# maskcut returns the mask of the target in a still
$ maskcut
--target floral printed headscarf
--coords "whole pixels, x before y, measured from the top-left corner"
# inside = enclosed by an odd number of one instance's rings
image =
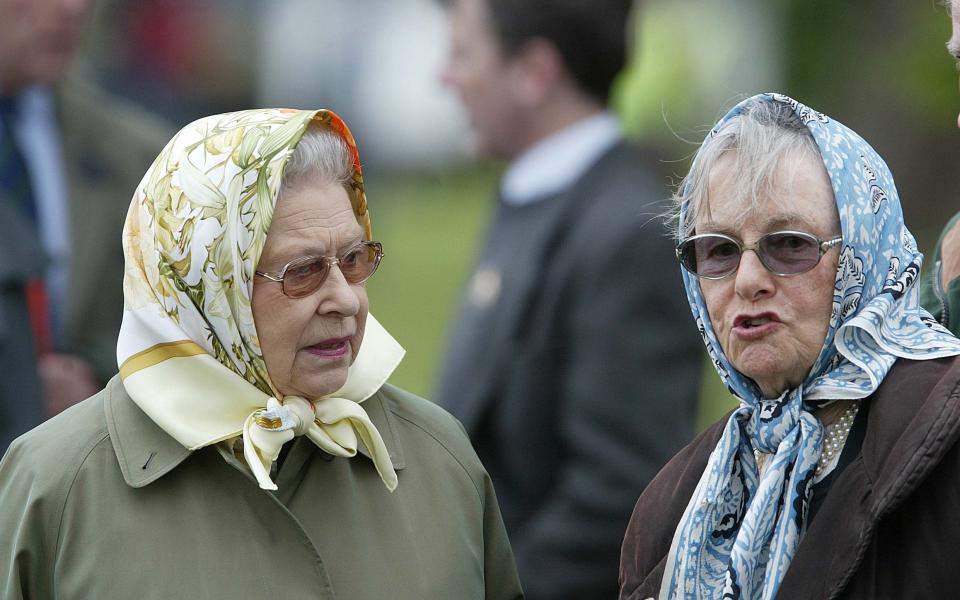
[[[761,94],[738,104],[712,130],[704,144],[728,121],[761,101],[788,105],[813,135],[830,178],[839,214],[843,239],[833,294],[833,307],[825,342],[809,374],[800,386],[775,399],[764,399],[755,383],[735,369],[724,354],[712,327],[697,277],[682,272],[691,309],[718,374],[740,403],[729,419],[675,533],[664,575],[660,598],[706,599],[773,599],[798,546],[805,522],[815,469],[822,450],[823,427],[812,413],[822,401],[864,399],[875,391],[898,358],[925,360],[960,354],[960,343],[919,307],[916,281],[923,261],[913,237],[905,226],[896,188],[886,164],[864,140],[842,124],[781,94]],[[773,455],[761,477],[753,450]]]
[[[363,443],[388,489],[394,489],[398,480],[381,436],[359,403],[377,391],[402,359],[403,349],[368,315],[363,343],[343,388],[319,400],[280,396],[270,380],[258,340],[251,307],[254,271],[262,252],[287,163],[310,122],[332,130],[345,140],[354,160],[354,175],[347,189],[356,217],[370,239],[371,227],[356,144],[343,121],[332,112],[272,109],[242,111],[203,118],[183,128],[168,144],[145,175],[131,203],[122,239],[126,261],[124,281],[125,311],[118,343],[118,362],[123,383],[133,400],[165,431],[190,450],[242,436],[245,460],[262,488],[277,489],[268,474],[283,445],[298,435],[305,435],[330,454],[351,457]]]

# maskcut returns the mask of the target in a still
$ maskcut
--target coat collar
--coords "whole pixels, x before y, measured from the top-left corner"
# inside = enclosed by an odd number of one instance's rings
[[[149,485],[174,469],[192,454],[158,426],[135,404],[126,392],[119,376],[115,376],[106,385],[105,414],[108,431],[124,480],[130,487],[139,488]],[[396,471],[406,467],[393,413],[386,408],[382,391],[378,391],[363,404],[373,422],[380,432]],[[368,461],[371,455],[361,444],[359,451]],[[317,452],[325,454],[318,447]]]
[[[834,482],[788,569],[777,597],[782,600],[816,597],[834,598],[840,596],[863,561],[877,533],[877,523],[908,500],[941,461],[960,435],[960,358],[950,357],[927,361],[898,360],[878,389],[867,401],[871,402],[864,439],[859,457],[849,464]]]
[[[960,402],[956,401],[960,393],[960,358],[949,357],[932,361],[899,360],[891,373],[896,375],[885,380],[889,385],[880,387],[872,399],[873,405],[867,427],[862,452],[866,473],[873,485],[874,513],[880,515],[896,508],[915,489],[938,464],[960,436]],[[937,368],[931,368],[925,363],[933,363]],[[912,403],[908,398],[917,398]]]

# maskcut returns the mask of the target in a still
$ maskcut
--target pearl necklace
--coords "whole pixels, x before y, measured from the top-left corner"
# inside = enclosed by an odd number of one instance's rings
[[[826,427],[821,453],[816,470],[815,476],[819,477],[842,451],[859,409],[860,401],[849,401],[849,405],[836,421]]]
[[[815,471],[815,479],[819,479],[837,456],[841,453],[860,407],[860,401],[848,401],[849,405],[836,421],[825,427],[825,433],[820,456]],[[757,461],[758,469],[762,472],[770,455],[754,449],[754,455]]]

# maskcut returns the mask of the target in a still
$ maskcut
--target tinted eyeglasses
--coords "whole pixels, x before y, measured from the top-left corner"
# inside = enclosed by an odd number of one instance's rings
[[[677,246],[676,253],[681,265],[692,274],[705,279],[722,279],[737,271],[743,253],[748,250],[754,251],[762,265],[769,271],[780,276],[796,275],[813,269],[828,250],[842,242],[842,237],[837,237],[824,241],[811,234],[795,231],[779,231],[766,234],[751,245],[745,245],[740,241],[724,234],[714,233],[695,235],[684,240]]]
[[[291,298],[300,298],[311,294],[324,283],[333,265],[337,265],[348,283],[355,284],[363,283],[375,272],[383,256],[382,245],[375,241],[363,241],[335,257],[319,256],[304,256],[287,263],[279,272],[271,273],[257,270],[255,274],[282,284],[282,293]]]

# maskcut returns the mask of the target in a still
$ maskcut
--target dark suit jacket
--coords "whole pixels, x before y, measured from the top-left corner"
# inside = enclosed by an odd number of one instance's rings
[[[650,176],[637,152],[622,142],[603,156],[578,182],[561,195],[522,207],[500,206],[468,289],[450,345],[437,399],[463,422],[495,484],[528,599],[603,598],[616,595],[619,546],[636,496],[672,454],[692,437],[702,351],[684,293],[672,244],[660,223],[666,192],[661,183]]]
[[[0,454],[4,451],[13,438],[41,422],[40,387],[36,369],[36,356],[24,288],[27,281],[42,274],[46,260],[39,240],[27,218],[0,193]]]
[[[128,104],[80,82],[65,82],[57,91],[59,124],[65,168],[72,247],[69,290],[64,321],[65,336],[56,350],[77,354],[88,360],[103,383],[116,371],[116,342],[123,310],[122,280],[124,264],[120,237],[129,204],[138,183],[168,138],[166,125]],[[0,199],[0,375],[0,453],[14,437],[41,422],[42,414],[32,334],[27,317],[24,290],[26,280],[42,272],[46,260],[33,226]]]

